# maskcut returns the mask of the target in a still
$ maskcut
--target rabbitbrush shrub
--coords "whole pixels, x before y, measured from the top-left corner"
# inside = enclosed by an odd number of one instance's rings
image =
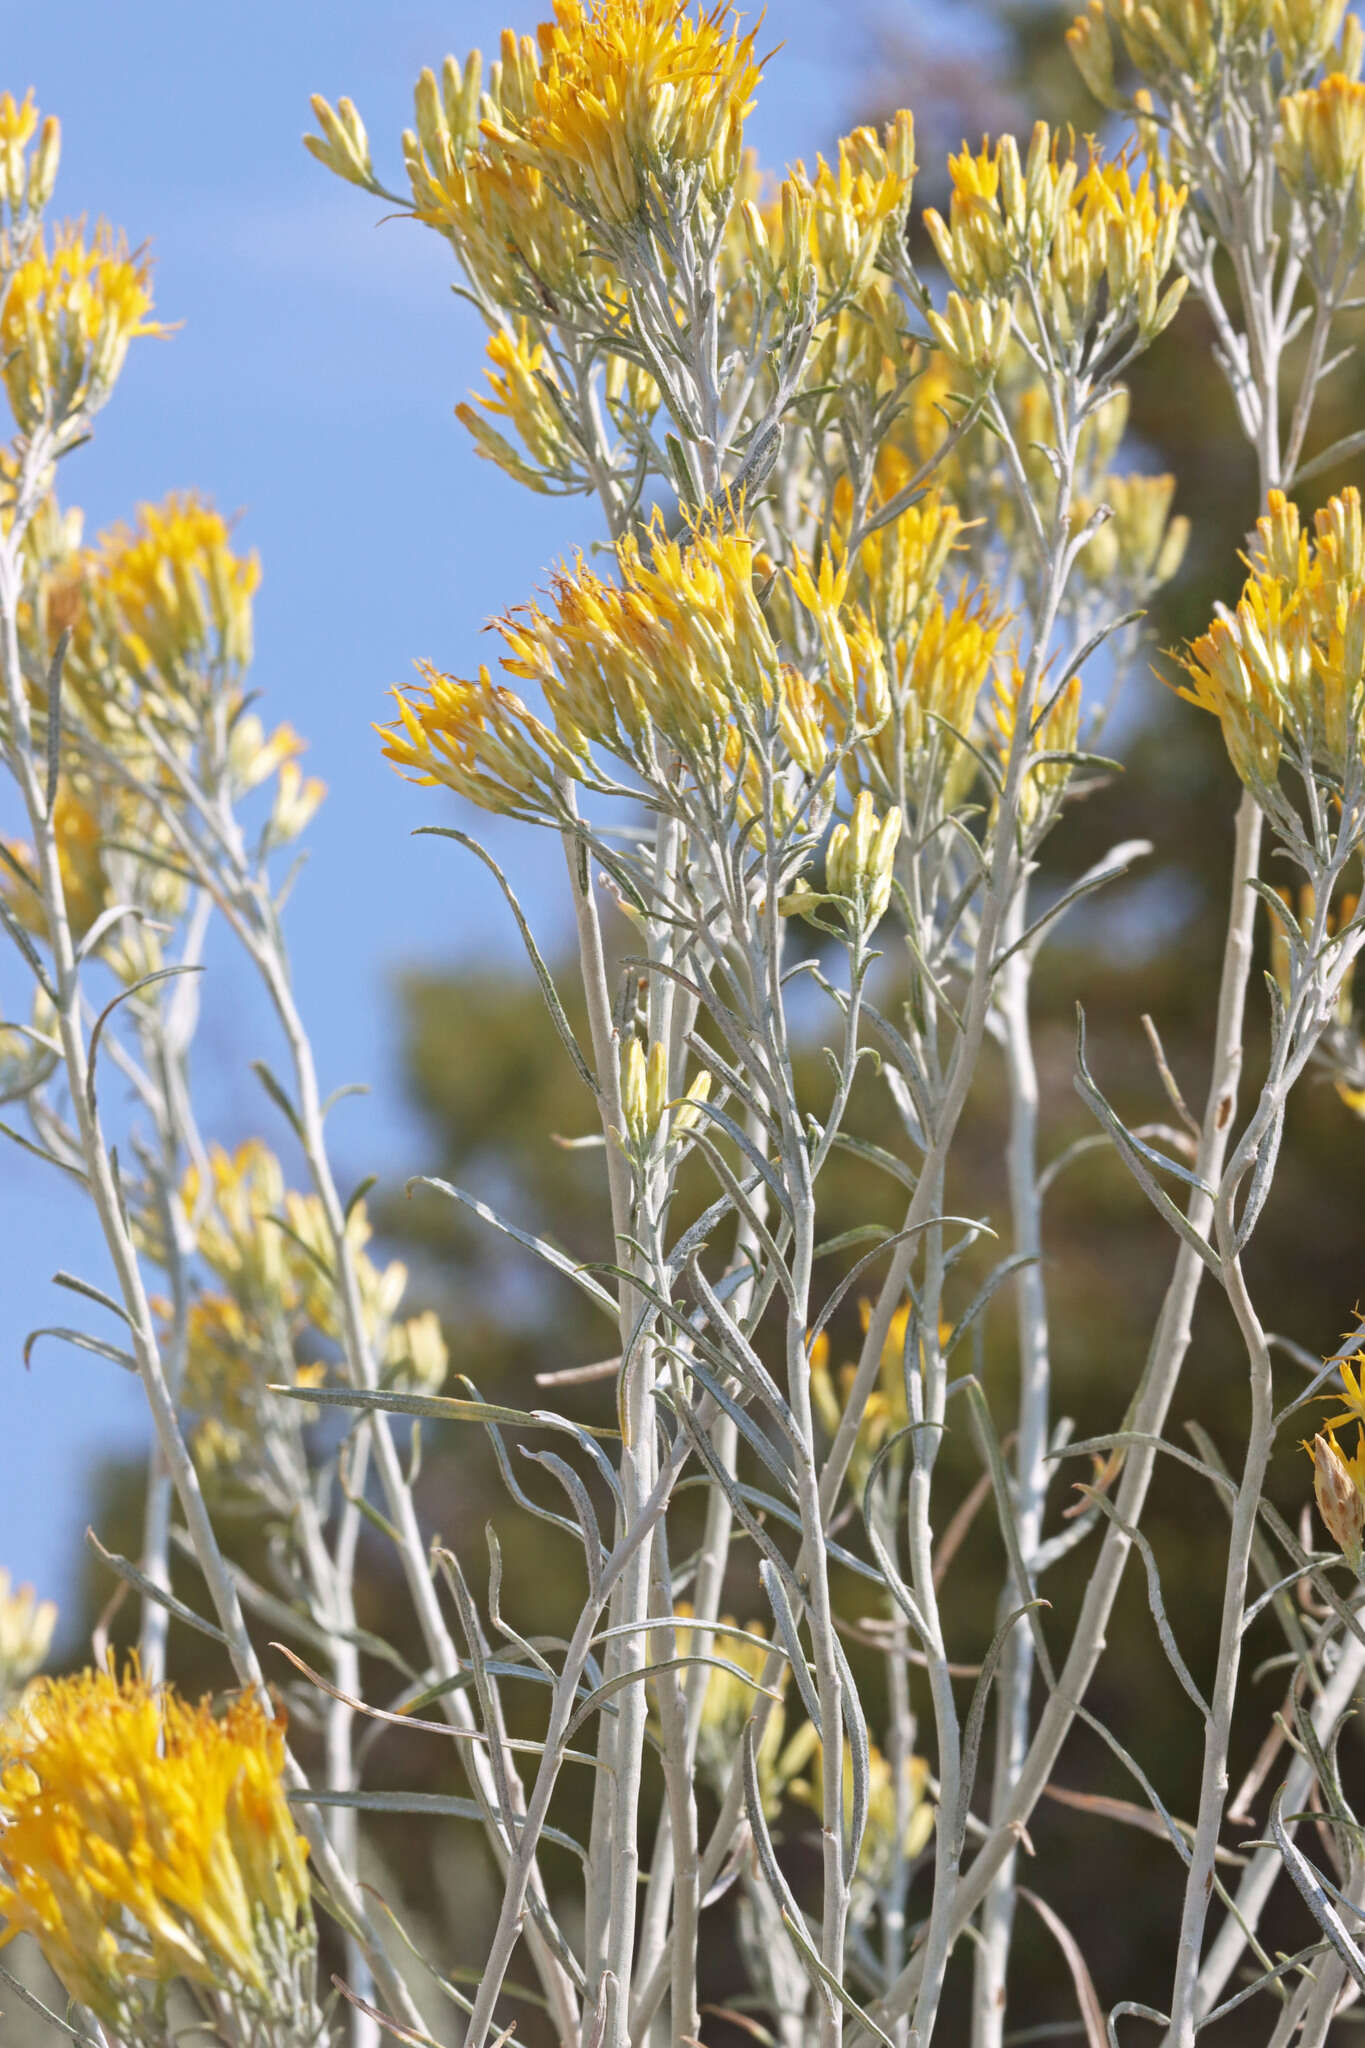
[[[339,1190],[283,935],[284,856],[320,800],[292,731],[263,722],[248,690],[256,568],[206,501],[186,493],[85,544],[58,479],[153,316],[147,264],[110,231],[48,225],[59,138],[30,102],[0,101],[0,364],[15,430],[0,460],[0,732],[16,835],[1,846],[0,915],[33,1004],[0,1038],[12,1130],[94,1204],[108,1256],[99,1282],[62,1273],[88,1321],[42,1332],[137,1374],[155,1427],[140,1557],[107,1557],[142,1611],[137,1659],[41,1680],[52,1615],[6,1585],[0,1607],[0,1910],[38,1945],[71,2003],[52,2031],[113,2048],[203,2037],[247,2048],[446,2039],[679,2048],[737,2040],[928,2046],[947,1992],[980,2048],[1008,2037],[1011,1950],[1021,1933],[1059,1945],[1092,2048],[1154,2028],[1174,2048],[1227,2011],[1278,2048],[1319,2042],[1365,1984],[1365,1848],[1337,1748],[1364,1676],[1365,1400],[1355,1328],[1325,1365],[1267,1327],[1242,1262],[1272,1187],[1289,1095],[1313,1071],[1365,1106],[1352,996],[1365,822],[1365,528],[1355,490],[1316,506],[1306,487],[1365,447],[1365,433],[1305,456],[1365,246],[1365,36],[1342,0],[1092,0],[1067,37],[1113,140],[1005,136],[951,158],[949,212],[915,214],[912,113],[771,179],[744,146],[765,30],[703,0],[559,0],[538,32],[420,76],[397,188],[383,183],[355,106],[314,101],[320,163],[443,239],[488,330],[486,389],[458,413],[481,454],[531,491],[591,498],[605,538],[492,628],[490,665],[467,678],[421,663],[379,738],[397,771],[459,805],[413,799],[435,862],[481,860],[496,876],[582,1098],[577,1132],[609,1195],[612,1236],[583,1264],[467,1189],[439,1185],[601,1312],[601,1352],[549,1375],[556,1407],[526,1411],[449,1376],[440,1327],[369,1252],[364,1193]],[[1060,1147],[1040,1124],[1030,978],[1058,922],[1150,850],[1130,841],[1060,892],[1039,865],[1058,818],[1111,786],[1103,728],[1125,673],[1152,689],[1142,611],[1186,546],[1170,477],[1124,472],[1127,371],[1189,299],[1197,301],[1260,474],[1240,586],[1160,674],[1220,728],[1241,786],[1207,1100],[1189,1108],[1150,1025],[1152,1121],[1130,1126],[1075,1043],[1088,1135]],[[1052,1403],[1044,1192],[1096,1150],[1116,1157],[1169,1228],[1169,1277],[1139,1378],[1108,1387],[1110,1427],[1079,1443]],[[1179,1938],[1107,2016],[1039,1857],[1021,1881],[1033,1810],[1078,1722],[1110,1742],[1133,1797],[1094,1803],[1095,1855],[1121,1858],[1134,1820],[1167,1843]],[[229,1155],[199,1135],[192,1060],[206,929],[225,925],[274,1005],[289,1063],[260,1075],[301,1184],[255,1136]],[[477,1953],[460,1925],[439,1953],[370,1879],[369,1813],[481,1841],[500,1903]],[[1183,1690],[1203,1765],[1194,1811],[1173,1813],[1160,1755],[1132,1755],[1086,1704],[1110,1627],[1141,1625]],[[1143,1513],[1160,1463],[1173,1460],[1224,1581],[1216,1661],[1194,1671],[1176,1643]],[[1201,1287],[1226,1296],[1246,1357],[1215,1418],[1241,1446],[1229,1469],[1206,1431],[1165,1433]],[[495,1458],[509,1501],[497,1534],[432,1528],[415,1491],[422,1418]],[[564,993],[478,826],[480,811],[515,827],[572,916],[579,986]],[[991,1218],[954,1213],[955,1147],[979,1072],[1006,1076],[1009,1140]],[[525,1524],[579,1575],[578,1616],[563,1635],[505,1604],[501,1543]],[[417,1663],[356,1622],[361,1535],[402,1569]],[[964,1637],[952,1566],[971,1525],[998,1532],[994,1637]],[[458,1792],[374,1786],[371,1735],[401,1760],[407,1724],[446,1741]],[[191,1705],[165,1682],[168,1630],[212,1636],[230,1703]],[[1264,1497],[1277,1449],[1314,1488],[1328,1542],[1312,1550]],[[259,1658],[276,1637],[290,1642],[304,1771]],[[870,1222],[829,1232],[830,1162],[862,1176]],[[985,1318],[1017,1343],[1017,1406],[981,1374]],[[1269,1009],[1265,1076],[1239,1088],[1249,1001]],[[1269,1949],[1257,1930],[1270,1901],[1299,1917],[1296,1953]],[[1251,1715],[1262,1752],[1232,1798],[1229,1749]],[[1048,1606],[1049,1571],[1082,1556],[1076,1612]],[[1281,1672],[1273,1721],[1248,1686],[1254,1659]],[[939,1455],[950,1431],[977,1460],[969,1488]],[[211,1613],[170,1592],[184,1552]],[[1258,922],[1273,971],[1249,988]],[[1148,1609],[1114,1608],[1126,1569]]]

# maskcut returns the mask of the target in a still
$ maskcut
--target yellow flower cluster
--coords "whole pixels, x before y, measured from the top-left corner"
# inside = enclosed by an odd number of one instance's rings
[[[474,51],[462,66],[447,57],[439,84],[432,71],[423,71],[415,91],[415,128],[404,132],[403,151],[415,217],[450,240],[475,288],[488,305],[541,316],[590,289],[595,269],[587,225],[538,169],[503,148],[494,135],[520,132],[534,116],[541,63],[535,39],[506,32],[483,94],[482,57]],[[308,138],[310,148],[344,176],[349,176],[319,138]],[[317,98],[313,107],[325,129],[330,110]]]
[[[162,964],[162,935],[155,927],[175,922],[188,900],[186,883],[174,866],[174,845],[157,810],[116,775],[77,769],[60,781],[52,814],[67,919],[74,937],[82,940],[103,913],[117,904],[133,905],[153,923],[125,919],[113,926],[99,948],[99,955],[125,982],[133,982]],[[49,937],[42,898],[6,865],[0,868],[0,896],[17,922],[36,937]],[[14,841],[8,849],[28,876],[35,876],[34,855],[29,847]]]
[[[1305,770],[1320,769],[1338,784],[1359,756],[1365,732],[1365,538],[1359,493],[1352,487],[1316,513],[1313,538],[1302,528],[1297,507],[1278,492],[1271,493],[1240,600],[1232,613],[1222,612],[1179,660],[1191,680],[1178,693],[1219,718],[1229,755],[1239,776],[1253,791],[1266,792],[1277,780],[1285,737],[1289,738]]]
[[[905,787],[922,803],[930,797],[946,810],[960,802],[976,773],[976,760],[970,748],[957,742],[970,736],[980,695],[994,669],[1008,617],[995,609],[987,592],[963,590],[952,604],[935,591],[888,646],[893,714],[881,728],[862,742],[849,759],[853,779],[874,779],[891,794]]]
[[[589,219],[621,228],[660,207],[666,219],[674,202],[702,173],[708,196],[718,199],[733,181],[740,163],[744,122],[762,69],[755,49],[756,29],[742,35],[730,6],[669,0],[555,0],[554,15],[538,32],[542,63],[526,118],[514,125],[486,120],[484,132],[506,155],[538,172]]]
[[[53,115],[41,120],[30,88],[20,103],[8,90],[0,95],[0,212],[8,212],[9,228],[0,233],[0,272],[10,269],[14,252],[10,230],[36,221],[50,201],[55,184],[60,152],[60,127]],[[29,153],[36,136],[36,147]]]
[[[860,545],[852,584],[888,651],[918,626],[954,551],[960,547],[965,527],[959,509],[940,489],[929,490],[893,519],[874,527]],[[910,482],[918,467],[895,443],[885,446],[878,458],[873,516]],[[834,527],[841,545],[846,540],[853,496],[846,479],[841,479],[834,495]]]
[[[603,279],[600,239],[649,217],[663,220],[698,194],[710,207],[724,205],[741,167],[743,125],[761,72],[753,31],[743,34],[730,7],[677,0],[555,0],[553,16],[531,37],[506,32],[485,83],[480,53],[422,73],[414,93],[414,126],[402,139],[414,215],[449,238],[485,305],[552,318],[561,302],[594,296]],[[321,133],[304,138],[310,151],[340,177],[377,191],[364,125],[349,100],[332,107],[319,96],[312,103]]]
[[[904,824],[902,812],[894,806],[878,819],[870,793],[862,789],[856,797],[850,822],[837,825],[831,835],[826,858],[829,891],[856,906],[855,923],[869,932],[879,923],[889,906],[894,876],[894,861]]]
[[[886,1442],[906,1426],[909,1420],[905,1389],[905,1354],[909,1309],[904,1306],[894,1314],[880,1356],[877,1382],[866,1402],[849,1471],[853,1494],[860,1495],[873,1460]],[[822,1331],[810,1348],[811,1403],[830,1439],[836,1435],[857,1372],[853,1363],[840,1366],[837,1377],[831,1372],[829,1335]],[[862,1328],[866,1334],[871,1314],[870,1303],[861,1303]]]
[[[1172,474],[1106,475],[1099,490],[1112,515],[1088,542],[1079,559],[1080,571],[1095,585],[1113,587],[1116,583],[1140,597],[1169,581],[1180,568],[1189,539],[1189,519],[1171,514],[1177,480]],[[1095,508],[1087,497],[1077,502],[1073,518],[1082,526]]]
[[[903,813],[895,805],[879,818],[870,791],[859,789],[848,821],[838,823],[830,834],[825,857],[826,890],[815,892],[803,878],[781,903],[782,914],[809,915],[815,923],[824,923],[821,913],[826,906],[835,909],[852,937],[868,938],[889,909],[895,876],[895,857],[904,825]]]
[[[1101,103],[1112,108],[1121,104],[1115,77],[1115,49],[1110,24],[1112,18],[1125,54],[1136,70],[1174,96],[1201,98],[1213,88],[1221,66],[1236,60],[1252,61],[1269,33],[1290,78],[1323,61],[1342,29],[1348,0],[1107,0],[1088,0],[1086,11],[1077,17],[1066,39],[1083,78]]]
[[[769,1652],[764,1628],[749,1621],[744,1638],[722,1632],[712,1639],[710,1654],[736,1669],[713,1668],[708,1674],[701,1710],[698,1755],[701,1766],[720,1788],[728,1783],[747,1723],[753,1713]],[[813,1725],[807,1721],[785,1742],[785,1708],[771,1706],[757,1751],[757,1773],[764,1812],[771,1820],[788,1793],[819,1812],[823,1806],[823,1747]],[[887,1878],[894,1860],[897,1802],[893,1771],[887,1759],[871,1745],[868,1819],[858,1865],[860,1879],[875,1886]],[[926,1845],[934,1826],[934,1808],[927,1798],[928,1766],[924,1758],[909,1759],[907,1793],[908,1824],[903,1846],[906,1859],[916,1857]],[[665,1636],[651,1639],[651,1656],[693,1654],[692,1609],[684,1603],[676,1607],[671,1652]],[[844,1745],[845,1813],[851,1808],[852,1762]],[[721,1629],[735,1630],[733,1618],[724,1617]],[[798,1775],[810,1768],[809,1779]]]
[[[868,1814],[856,1872],[862,1884],[878,1889],[891,1878],[897,1861],[897,1791],[893,1766],[874,1743],[869,1745]],[[899,1852],[905,1861],[913,1861],[927,1847],[935,1826],[935,1808],[927,1795],[929,1768],[925,1759],[916,1755],[906,1760],[905,1804],[907,1821]],[[824,1783],[824,1748],[811,1724],[807,1722],[791,1747],[801,1746],[807,1752],[812,1766],[809,1779],[793,1779],[791,1795],[818,1813],[823,1813]],[[846,1821],[852,1807],[853,1773],[851,1748],[842,1743],[843,1781],[843,1807]]]
[[[1336,215],[1350,209],[1358,228],[1365,214],[1365,84],[1336,71],[1319,84],[1283,98],[1280,104],[1282,132],[1275,154],[1286,186],[1299,200],[1320,199]]]
[[[660,1040],[652,1042],[647,1054],[638,1036],[632,1034],[627,1040],[620,1060],[620,1093],[624,1130],[620,1135],[627,1153],[643,1164],[662,1132],[676,1142],[699,1125],[702,1105],[709,1101],[713,1077],[703,1069],[695,1075],[683,1096],[675,1101],[668,1100],[668,1050]]]
[[[12,1589],[9,1571],[0,1567],[0,1709],[6,1708],[18,1695],[47,1657],[57,1617],[56,1605],[50,1601],[38,1601],[31,1584]]]
[[[236,2021],[255,2037],[251,2018],[302,2024],[312,2017],[311,1964],[315,1938],[309,1906],[306,1846],[294,1826],[283,1791],[284,1731],[254,1700],[236,1699],[221,1715],[145,1685],[135,1674],[87,1673],[34,1686],[0,1737],[0,1909],[8,1923],[3,1940],[30,1933],[69,1994],[130,2045],[164,2025],[162,2009],[169,1984],[181,1978],[226,2001]]]
[[[186,670],[205,672],[221,683],[238,683],[252,659],[253,601],[261,575],[258,555],[234,553],[226,520],[195,493],[173,494],[159,505],[142,504],[131,528],[119,524],[102,536],[94,562],[97,603],[111,615],[122,661],[145,688],[172,696],[184,691]]]
[[[795,295],[803,293],[808,279],[814,282],[821,303],[861,297],[881,271],[895,268],[909,215],[916,171],[913,115],[901,109],[879,138],[874,129],[864,125],[840,140],[833,164],[818,156],[813,178],[800,161],[791,168],[772,205],[763,209],[752,196],[742,198],[735,213],[750,256],[765,282]]]
[[[146,254],[130,253],[125,239],[103,224],[89,238],[81,227],[68,225],[55,231],[50,251],[41,232],[10,276],[0,308],[0,338],[5,386],[17,425],[26,434],[44,428],[59,434],[98,409],[107,401],[133,338],[169,331],[148,319],[153,303]]]
[[[477,681],[466,681],[438,672],[429,661],[415,664],[423,685],[394,693],[400,716],[390,726],[378,726],[385,756],[410,780],[425,786],[444,785],[487,810],[529,816],[555,804],[556,777],[580,774],[581,762],[512,690],[493,682],[487,668],[481,666]]]
[[[340,1341],[341,1323],[325,1217],[319,1197],[288,1190],[280,1163],[261,1141],[248,1141],[232,1154],[212,1147],[207,1182],[196,1167],[188,1170],[181,1187],[181,1205],[194,1226],[198,1253],[217,1286],[194,1300],[189,1316],[186,1403],[216,1427],[207,1441],[221,1445],[224,1433],[245,1449],[260,1432],[266,1387],[275,1379],[292,1377],[300,1385],[317,1385],[325,1368],[293,1363],[298,1344]],[[437,1318],[431,1312],[403,1321],[395,1321],[407,1283],[407,1268],[395,1260],[380,1270],[364,1250],[371,1233],[362,1202],[353,1209],[347,1227],[368,1336],[378,1345],[389,1381],[435,1392],[444,1380],[448,1361]]]
[[[1011,135],[973,155],[966,149],[948,160],[953,189],[948,223],[932,208],[924,219],[942,263],[963,303],[998,307],[1026,284],[1031,290],[1030,312],[1041,316],[1057,346],[1079,342],[1102,316],[1111,328],[1133,324],[1148,342],[1174,317],[1187,285],[1179,278],[1163,291],[1186,194],[1146,171],[1135,179],[1128,151],[1106,163],[1093,143],[1084,172],[1073,156],[1063,158],[1046,124],[1038,123],[1024,161]],[[947,353],[960,359],[950,319],[936,316],[935,337]]]
[[[630,537],[618,548],[619,582],[607,582],[580,561],[553,583],[551,610],[534,604],[493,622],[505,645],[502,666],[510,675],[541,687],[555,722],[552,732],[483,670],[476,684],[422,672],[426,688],[400,694],[400,721],[384,729],[386,755],[421,780],[444,783],[492,809],[525,811],[552,801],[555,776],[581,774],[589,744],[600,744],[661,785],[669,780],[659,741],[713,781],[726,765],[743,774],[744,732],[776,732],[792,762],[812,777],[823,767],[827,745],[811,682],[785,661],[758,595],[754,536],[740,520],[672,538],[657,521],[644,548]],[[880,644],[866,617],[846,608],[847,576],[826,556],[817,577],[802,559],[787,573],[783,594],[820,670],[821,699],[838,708],[845,723],[879,724],[888,710]]]
[[[1025,831],[1049,815],[1071,776],[1073,763],[1065,757],[1074,754],[1078,740],[1082,693],[1081,677],[1073,675],[1059,692],[1054,694],[1036,734],[1029,740],[1027,763],[1020,786],[1018,816]],[[1006,673],[995,676],[992,707],[995,749],[1002,775],[1013,745],[1025,675],[1017,661],[1012,659]]]
[[[73,632],[66,674],[91,729],[151,781],[161,780],[151,750],[136,731],[136,717],[151,717],[178,749],[206,742],[215,758],[200,765],[213,776],[223,775],[234,799],[274,780],[268,835],[271,845],[287,844],[304,830],[326,794],[322,781],[304,775],[299,759],[305,744],[287,724],[268,734],[258,716],[241,708],[253,644],[253,600],[261,576],[258,556],[234,551],[227,521],[193,492],[140,506],[132,526],[115,525],[92,550],[73,552],[45,582],[48,636],[68,625]]]
[[[904,266],[905,238],[916,172],[913,117],[902,109],[879,136],[871,127],[860,127],[840,141],[833,162],[818,157],[814,176],[798,161],[767,205],[760,202],[761,184],[753,156],[746,156],[728,223],[722,267],[733,295],[728,315],[738,338],[750,340],[743,307],[755,301],[754,286],[789,308],[814,302],[818,319],[803,378],[808,390],[853,386],[881,397],[908,378],[914,357],[895,276]]]
[[[492,461],[515,480],[538,492],[589,488],[576,436],[567,418],[553,364],[523,318],[512,327],[495,330],[486,347],[487,373],[491,394],[478,397],[479,410],[465,402],[456,407],[456,416],[469,432],[481,457]],[[522,454],[490,421],[505,419],[519,435],[526,454]]]
[[[757,1622],[746,1622],[744,1634],[760,1640],[750,1641],[729,1633],[713,1636],[709,1654],[736,1668],[734,1672],[714,1667],[708,1673],[699,1722],[698,1760],[702,1769],[720,1791],[728,1784],[749,1718],[753,1715],[769,1652],[764,1628]],[[785,1708],[775,1703],[769,1710],[757,1752],[757,1772],[764,1813],[774,1818],[789,1783],[810,1755],[802,1730],[784,1745]],[[694,1653],[693,1610],[684,1602],[675,1609],[671,1654],[684,1657]],[[665,1656],[667,1637],[651,1637],[651,1655]],[[722,1628],[734,1630],[736,1625],[732,1617],[722,1617]],[[785,1687],[785,1669],[778,1686]]]

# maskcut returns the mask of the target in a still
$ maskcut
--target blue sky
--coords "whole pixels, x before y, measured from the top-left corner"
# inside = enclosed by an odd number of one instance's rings
[[[482,620],[528,594],[556,554],[588,533],[582,506],[532,498],[473,457],[451,409],[479,373],[478,323],[445,289],[452,271],[441,243],[334,180],[299,147],[311,90],[355,98],[392,183],[415,75],[451,48],[494,47],[504,21],[533,26],[530,7],[511,16],[492,1],[237,0],[225,9],[174,0],[63,0],[25,8],[3,4],[4,88],[35,87],[41,106],[63,120],[64,150],[56,213],[106,215],[155,247],[158,312],[182,325],[172,340],[139,344],[92,444],[67,462],[61,488],[96,530],[171,489],[194,485],[242,517],[241,536],[263,555],[255,676],[268,712],[299,727],[332,794],[310,835],[312,858],[293,900],[290,925],[303,1008],[313,1025],[325,1086],[365,1080],[374,1092],[334,1120],[344,1179],[422,1169],[421,1132],[405,1114],[395,1062],[392,975],[403,963],[473,954],[508,943],[497,901],[450,848],[408,837],[413,825],[442,816],[438,800],[405,787],[383,764],[368,726],[418,654],[458,671],[477,661]],[[115,1368],[52,1344],[21,1365],[24,1333],[63,1316],[49,1276],[60,1265],[100,1280],[103,1254],[79,1202],[9,1147],[0,1158],[0,1395],[9,1455],[0,1503],[0,1563],[61,1599],[79,1551],[92,1461],[146,1441],[140,1389]],[[860,109],[870,74],[877,12],[837,0],[771,0],[766,27],[787,46],[771,67],[750,134],[774,165],[825,146]],[[211,960],[200,1055],[212,1130],[229,1140],[272,1125],[247,1063],[271,1049],[269,1023],[223,947]],[[499,847],[533,902],[540,898],[532,846]]]

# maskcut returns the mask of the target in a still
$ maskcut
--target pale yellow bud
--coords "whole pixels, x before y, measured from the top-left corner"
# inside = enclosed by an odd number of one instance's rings
[[[353,103],[347,98],[340,99],[335,110],[323,96],[314,94],[310,103],[322,132],[321,136],[304,136],[305,146],[320,162],[347,181],[368,189],[374,181],[366,130]]]
[[[662,1042],[656,1041],[651,1045],[647,1065],[646,1111],[651,1135],[659,1128],[667,1108],[668,1096],[668,1060],[666,1048]]]
[[[1301,73],[1308,66],[1318,64],[1325,58],[1342,27],[1346,9],[1346,0],[1275,0],[1270,11],[1274,35],[1284,57],[1287,71]]]
[[[462,75],[453,58],[447,58],[445,71],[447,111],[449,124],[458,144],[468,149],[476,135],[482,78],[482,54],[476,50],[468,56]]]
[[[31,1586],[24,1585],[12,1591],[9,1572],[0,1567],[0,1703],[19,1691],[40,1667],[48,1654],[57,1616],[57,1609],[51,1601],[38,1601]]]
[[[632,1150],[642,1153],[648,1148],[661,1122],[667,1103],[666,1054],[662,1045],[655,1043],[647,1057],[639,1038],[632,1034],[624,1050],[621,1069],[621,1103],[627,1141]]]
[[[889,132],[887,154],[890,170],[897,180],[908,185],[916,174],[918,168],[915,156],[913,115],[908,109],[900,109],[895,115]]]
[[[1365,1509],[1359,1485],[1351,1467],[1342,1456],[1334,1436],[1329,1432],[1315,1436],[1311,1449],[1314,1466],[1314,1487],[1317,1504],[1325,1526],[1353,1570],[1360,1572],[1362,1537],[1365,1533]]]
[[[1144,322],[1141,329],[1144,342],[1150,342],[1160,335],[1176,316],[1188,291],[1189,279],[1182,276],[1175,279],[1168,287],[1157,303],[1149,324]]]
[[[701,1070],[689,1085],[685,1096],[674,1111],[673,1120],[673,1134],[675,1138],[692,1130],[699,1123],[701,1114],[698,1106],[709,1101],[713,1079],[708,1071]]]
[[[428,159],[434,168],[443,167],[449,152],[449,135],[446,124],[442,95],[433,71],[428,67],[421,72],[414,92],[414,110],[418,136]]]
[[[435,1312],[430,1310],[394,1326],[391,1333],[385,1363],[388,1383],[404,1390],[437,1395],[446,1379],[449,1359],[439,1319]]]
[[[1007,223],[1017,231],[1022,232],[1026,202],[1022,170],[1017,145],[1014,136],[1007,133],[1001,140],[998,156],[1001,207]]]
[[[1273,912],[1271,916],[1269,954],[1271,972],[1283,998],[1288,1002],[1291,992],[1291,956],[1288,921],[1294,915],[1290,896],[1287,890],[1277,889],[1276,894],[1285,907],[1283,915]]]
[[[853,873],[852,862],[848,852],[849,827],[841,822],[832,832],[826,854],[826,877],[831,893],[851,898],[853,894]]]
[[[1090,0],[1086,13],[1078,15],[1066,35],[1066,42],[1072,58],[1086,85],[1100,104],[1113,111],[1122,105],[1115,86],[1113,45],[1106,18],[1104,0]]]
[[[993,380],[1009,340],[1011,321],[1010,305],[1004,299],[994,306],[981,299],[967,300],[959,293],[951,292],[943,315],[930,308],[926,317],[937,346],[953,364],[980,384],[988,384]]]
[[[831,835],[825,863],[829,893],[846,899],[855,906],[855,923],[864,932],[872,931],[889,906],[896,850],[904,822],[900,810],[893,807],[879,822],[869,790],[860,791],[849,824],[837,826]]]
[[[50,202],[55,186],[60,155],[60,124],[54,115],[44,120],[28,170],[26,202],[28,212],[34,216],[40,214]]]
[[[1365,28],[1354,11],[1345,15],[1338,55],[1338,67],[1343,74],[1353,79],[1358,78],[1365,58]]]

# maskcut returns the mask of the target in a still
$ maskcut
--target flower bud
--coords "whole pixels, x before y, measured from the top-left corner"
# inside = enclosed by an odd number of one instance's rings
[[[998,154],[1001,206],[1006,222],[1018,232],[1023,229],[1026,201],[1023,177],[1017,144],[1013,135],[1007,134],[1001,139]]]
[[[335,110],[323,96],[314,94],[310,103],[322,132],[321,136],[305,135],[304,142],[311,154],[340,177],[368,190],[373,183],[373,173],[366,130],[353,103],[347,98],[340,99]]]
[[[891,172],[897,180],[907,185],[914,179],[918,168],[915,155],[913,114],[908,109],[900,109],[895,115],[888,132],[887,155]]]
[[[621,1101],[626,1137],[630,1148],[640,1155],[647,1151],[662,1123],[667,1107],[667,1053],[663,1043],[655,1041],[647,1055],[638,1037],[632,1036],[625,1047],[621,1069]]]
[[[672,1131],[675,1139],[694,1129],[701,1120],[700,1105],[709,1101],[712,1083],[710,1072],[702,1069],[694,1078],[673,1114]]]
[[[837,826],[831,835],[826,862],[827,882],[831,894],[845,899],[854,906],[854,926],[865,934],[874,929],[889,905],[896,849],[904,823],[900,808],[893,807],[878,821],[870,792],[863,789],[856,798],[850,824]]]
[[[1357,1467],[1362,1463],[1362,1453],[1358,1451],[1356,1459],[1349,1462],[1342,1456],[1331,1430],[1316,1436],[1309,1451],[1314,1463],[1314,1491],[1322,1520],[1351,1568],[1360,1573],[1362,1538],[1365,1533],[1365,1509]]]
[[[38,1601],[31,1586],[24,1585],[12,1590],[9,1572],[0,1567],[0,1708],[10,1702],[40,1667],[48,1655],[58,1610],[51,1601]]]
[[[1117,110],[1121,103],[1115,85],[1113,46],[1106,18],[1104,0],[1089,0],[1087,12],[1076,17],[1065,38],[1074,63],[1092,94],[1106,109]]]
[[[421,72],[414,91],[414,109],[417,131],[423,150],[433,167],[442,166],[448,154],[450,139],[446,124],[442,95],[434,73],[429,67]]]
[[[60,155],[60,124],[55,116],[49,116],[43,122],[36,147],[28,167],[26,203],[29,214],[35,216],[41,213],[50,202],[55,186]]]

